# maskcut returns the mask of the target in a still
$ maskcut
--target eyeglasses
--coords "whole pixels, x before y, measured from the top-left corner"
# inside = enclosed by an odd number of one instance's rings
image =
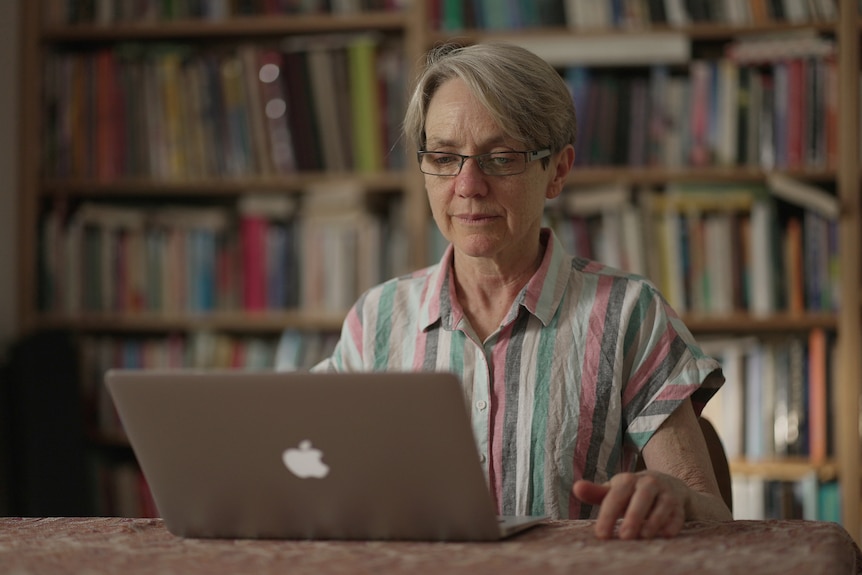
[[[525,172],[527,163],[551,156],[551,149],[545,148],[540,150],[494,152],[476,155],[464,155],[446,152],[428,151],[419,151],[417,155],[420,171],[428,175],[443,176],[458,176],[465,162],[471,158],[475,159],[481,171],[485,174],[491,176],[508,176],[515,175]]]

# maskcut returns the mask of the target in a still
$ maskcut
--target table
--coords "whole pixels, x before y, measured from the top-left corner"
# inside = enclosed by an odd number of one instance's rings
[[[375,574],[468,573],[472,575],[522,573],[556,574],[561,573],[650,575],[733,573],[829,574],[862,573],[862,553],[846,531],[838,524],[797,520],[741,521],[722,523],[690,522],[677,538],[639,541],[598,540],[592,532],[593,521],[551,521],[504,541],[491,543],[442,543],[436,542],[221,540],[181,539],[170,534],[159,519],[92,518],[0,518],[0,574],[62,573],[119,574],[157,573],[162,574],[232,573],[281,574]]]

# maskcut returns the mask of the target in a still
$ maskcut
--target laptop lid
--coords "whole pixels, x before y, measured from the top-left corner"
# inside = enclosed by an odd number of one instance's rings
[[[189,537],[250,538],[469,540],[494,540],[509,534],[496,516],[474,442],[460,385],[455,375],[442,373],[388,373],[332,374],[290,372],[110,370],[105,381],[164,523],[173,534]],[[513,532],[534,524],[542,518],[516,518]]]

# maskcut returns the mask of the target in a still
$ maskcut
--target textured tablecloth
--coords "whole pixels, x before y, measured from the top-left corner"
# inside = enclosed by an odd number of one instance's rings
[[[484,543],[367,542],[181,539],[170,534],[159,519],[85,518],[0,518],[0,574],[51,574],[74,573],[128,575],[143,573],[178,574],[254,573],[259,574],[374,574],[467,573],[471,575],[521,573],[579,573],[583,574],[622,573],[630,575],[715,574],[841,574],[862,573],[862,553],[844,529],[835,523],[799,521],[740,521],[724,523],[689,523],[677,538],[642,541],[599,540],[593,534],[591,521],[551,521],[502,542]]]

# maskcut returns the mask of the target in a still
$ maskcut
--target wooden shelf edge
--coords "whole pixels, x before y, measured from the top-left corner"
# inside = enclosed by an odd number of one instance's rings
[[[288,15],[266,15],[233,17],[215,21],[191,19],[128,23],[119,23],[107,25],[91,24],[59,25],[45,26],[40,35],[40,41],[48,43],[68,42],[83,43],[124,40],[139,40],[209,38],[236,38],[246,36],[277,36],[285,34],[319,34],[333,32],[366,32],[370,30],[402,32],[407,29],[408,17],[405,11],[377,11],[346,15],[310,14]]]
[[[826,33],[835,33],[837,22],[804,22],[800,23],[774,22],[743,26],[726,24],[696,23],[685,26],[656,25],[637,28],[633,27],[621,28],[572,28],[564,26],[496,30],[484,29],[435,30],[428,35],[432,45],[453,41],[468,43],[487,42],[515,36],[527,38],[533,36],[552,37],[556,36],[563,37],[575,34],[581,37],[589,36],[593,37],[616,36],[629,32],[636,32],[640,34],[665,34],[669,32],[680,33],[694,41],[715,40],[726,40],[741,36],[797,30],[814,30]]]
[[[581,167],[575,166],[567,180],[567,185],[605,184],[611,182],[632,186],[650,184],[660,184],[674,182],[696,182],[755,183],[764,183],[770,172],[761,168],[737,167],[673,168],[653,167],[633,168],[621,166],[593,167]],[[837,171],[833,169],[814,170],[810,169],[779,170],[784,174],[804,181],[826,183],[837,180]]]
[[[405,175],[401,172],[355,173],[306,173],[277,177],[218,178],[205,178],[182,180],[156,180],[148,178],[119,178],[108,182],[88,178],[46,179],[39,184],[39,193],[43,196],[132,196],[144,194],[151,196],[156,194],[175,195],[197,195],[209,197],[216,195],[240,195],[246,193],[298,193],[312,185],[349,181],[358,184],[368,192],[389,192],[402,190],[405,186]]]
[[[190,332],[207,330],[254,334],[265,334],[276,335],[287,329],[334,332],[340,331],[346,312],[291,310],[252,312],[217,312],[196,314],[186,313],[87,313],[71,316],[44,314],[37,316],[33,323],[33,329],[67,329],[81,332],[126,333],[142,332],[147,333]]]
[[[758,461],[734,460],[730,462],[731,474],[748,475],[762,477],[768,480],[789,481],[797,481],[814,472],[820,481],[832,481],[838,477],[838,467],[832,460],[818,463],[802,458],[791,458],[793,459],[770,460]]]
[[[821,312],[811,312],[802,314],[790,313],[781,313],[760,317],[745,313],[717,316],[686,314],[681,318],[692,333],[761,333],[799,331],[807,331],[815,328],[836,329],[838,321],[837,313]]]
[[[45,178],[39,184],[40,195],[127,195],[163,193],[170,194],[230,195],[251,192],[298,192],[313,184],[345,181],[358,182],[369,192],[386,192],[405,188],[409,174],[404,172],[358,173],[308,173],[271,177],[215,178],[199,178],[180,180],[158,180],[147,178],[129,177],[106,181],[87,178]],[[610,181],[630,185],[656,184],[691,181],[763,183],[769,173],[765,170],[748,168],[686,168],[680,169],[608,167],[576,167],[567,179],[567,186],[605,184]],[[798,179],[813,182],[833,182],[837,176],[835,170],[794,170],[781,172]]]

